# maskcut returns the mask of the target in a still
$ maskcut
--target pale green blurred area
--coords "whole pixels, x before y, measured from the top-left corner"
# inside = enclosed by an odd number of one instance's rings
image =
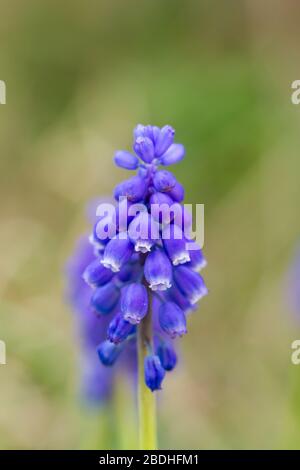
[[[7,345],[7,365],[0,367],[0,448],[90,448],[135,447],[135,411],[130,386],[122,381],[117,390],[116,404],[103,411],[87,410],[78,402],[78,351],[72,315],[63,300],[63,265],[72,251],[76,237],[88,228],[84,214],[86,203],[97,195],[109,195],[125,173],[113,166],[112,157],[115,149],[130,148],[132,129],[136,123],[171,124],[176,128],[178,141],[186,144],[187,158],[173,170],[186,188],[186,202],[205,203],[205,253],[209,263],[204,273],[210,293],[189,321],[189,334],[180,342],[181,356],[177,371],[168,375],[159,397],[160,448],[297,448],[300,444],[300,369],[290,363],[291,342],[300,337],[300,323],[295,322],[286,300],[286,274],[299,234],[300,161],[299,156],[300,107],[291,105],[291,82],[299,78],[299,4],[295,1],[202,1],[198,0],[30,1],[2,0],[0,8],[0,79],[7,82],[7,104],[0,107],[1,164],[0,169],[0,282],[1,304],[0,337]]]

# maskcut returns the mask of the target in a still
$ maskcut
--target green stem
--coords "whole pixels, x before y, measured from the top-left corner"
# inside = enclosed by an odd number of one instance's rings
[[[145,385],[144,374],[144,360],[148,353],[148,349],[152,349],[152,292],[148,289],[149,306],[147,314],[138,327],[138,392],[139,414],[139,444],[141,450],[157,450],[156,425],[156,405],[155,394]]]

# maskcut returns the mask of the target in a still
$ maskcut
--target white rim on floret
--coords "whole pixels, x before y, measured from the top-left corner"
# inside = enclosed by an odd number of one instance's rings
[[[135,251],[137,252],[146,253],[151,251],[152,243],[152,242],[145,240],[137,240],[135,246]]]
[[[202,287],[204,288],[201,288],[200,292],[193,294],[189,300],[192,305],[196,304],[200,299],[208,294],[208,289],[206,287]]]
[[[170,281],[166,279],[158,279],[150,283],[150,288],[154,291],[163,291],[169,289],[171,286],[172,285]]]
[[[172,259],[172,264],[175,266],[177,266],[181,264],[186,264],[184,263],[190,262],[190,256],[187,251],[186,253],[185,251],[180,253],[179,253],[175,255]]]
[[[106,257],[101,260],[101,264],[106,268],[110,269],[111,271],[115,272],[115,273],[120,271],[120,263],[118,263],[115,259]]]

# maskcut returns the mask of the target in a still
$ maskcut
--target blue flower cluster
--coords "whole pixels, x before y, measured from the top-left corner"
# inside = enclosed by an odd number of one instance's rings
[[[191,216],[181,204],[184,198],[184,189],[171,172],[158,168],[174,164],[183,159],[185,152],[183,145],[174,142],[174,129],[168,125],[162,127],[138,125],[134,131],[133,153],[126,151],[118,151],[115,155],[115,164],[128,170],[138,170],[135,175],[116,186],[114,193],[116,208],[114,216],[98,216],[91,238],[94,248],[95,258],[84,270],[83,277],[87,284],[94,288],[91,300],[91,307],[104,319],[110,316],[106,339],[98,347],[98,354],[101,361],[105,366],[112,366],[129,343],[136,340],[137,327],[149,313],[150,297],[154,299],[151,303],[152,312],[153,344],[148,345],[148,355],[145,360],[145,382],[152,391],[160,388],[166,371],[171,371],[175,366],[177,361],[173,340],[187,333],[186,319],[187,313],[195,308],[196,303],[208,293],[203,279],[198,271],[206,265],[206,261],[200,248],[189,237],[191,226]]]

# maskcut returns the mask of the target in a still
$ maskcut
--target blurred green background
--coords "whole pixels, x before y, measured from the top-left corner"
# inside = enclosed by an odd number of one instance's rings
[[[0,77],[7,85],[7,105],[0,105],[0,261],[0,337],[7,345],[7,365],[0,367],[0,448],[29,448],[134,447],[134,437],[128,438],[125,431],[134,427],[134,408],[128,386],[119,385],[117,404],[109,411],[87,411],[78,402],[78,354],[72,315],[63,300],[63,267],[78,235],[88,229],[84,214],[86,202],[94,196],[110,194],[115,184],[125,175],[111,163],[115,149],[130,148],[132,128],[138,123],[171,124],[177,130],[177,141],[186,144],[187,156],[175,169],[176,176],[186,186],[186,202],[205,203],[205,253],[209,263],[204,273],[210,292],[189,322],[189,333],[181,342],[181,360],[178,369],[167,377],[159,402],[160,448],[300,448],[300,368],[291,364],[291,342],[300,337],[300,324],[293,317],[286,300],[286,275],[299,234],[300,108],[291,104],[291,82],[299,78],[299,3],[294,0],[248,0],[219,2],[212,0],[71,0],[29,0],[25,2],[2,0],[0,7]],[[123,438],[105,434],[105,426],[119,428],[123,419]]]

